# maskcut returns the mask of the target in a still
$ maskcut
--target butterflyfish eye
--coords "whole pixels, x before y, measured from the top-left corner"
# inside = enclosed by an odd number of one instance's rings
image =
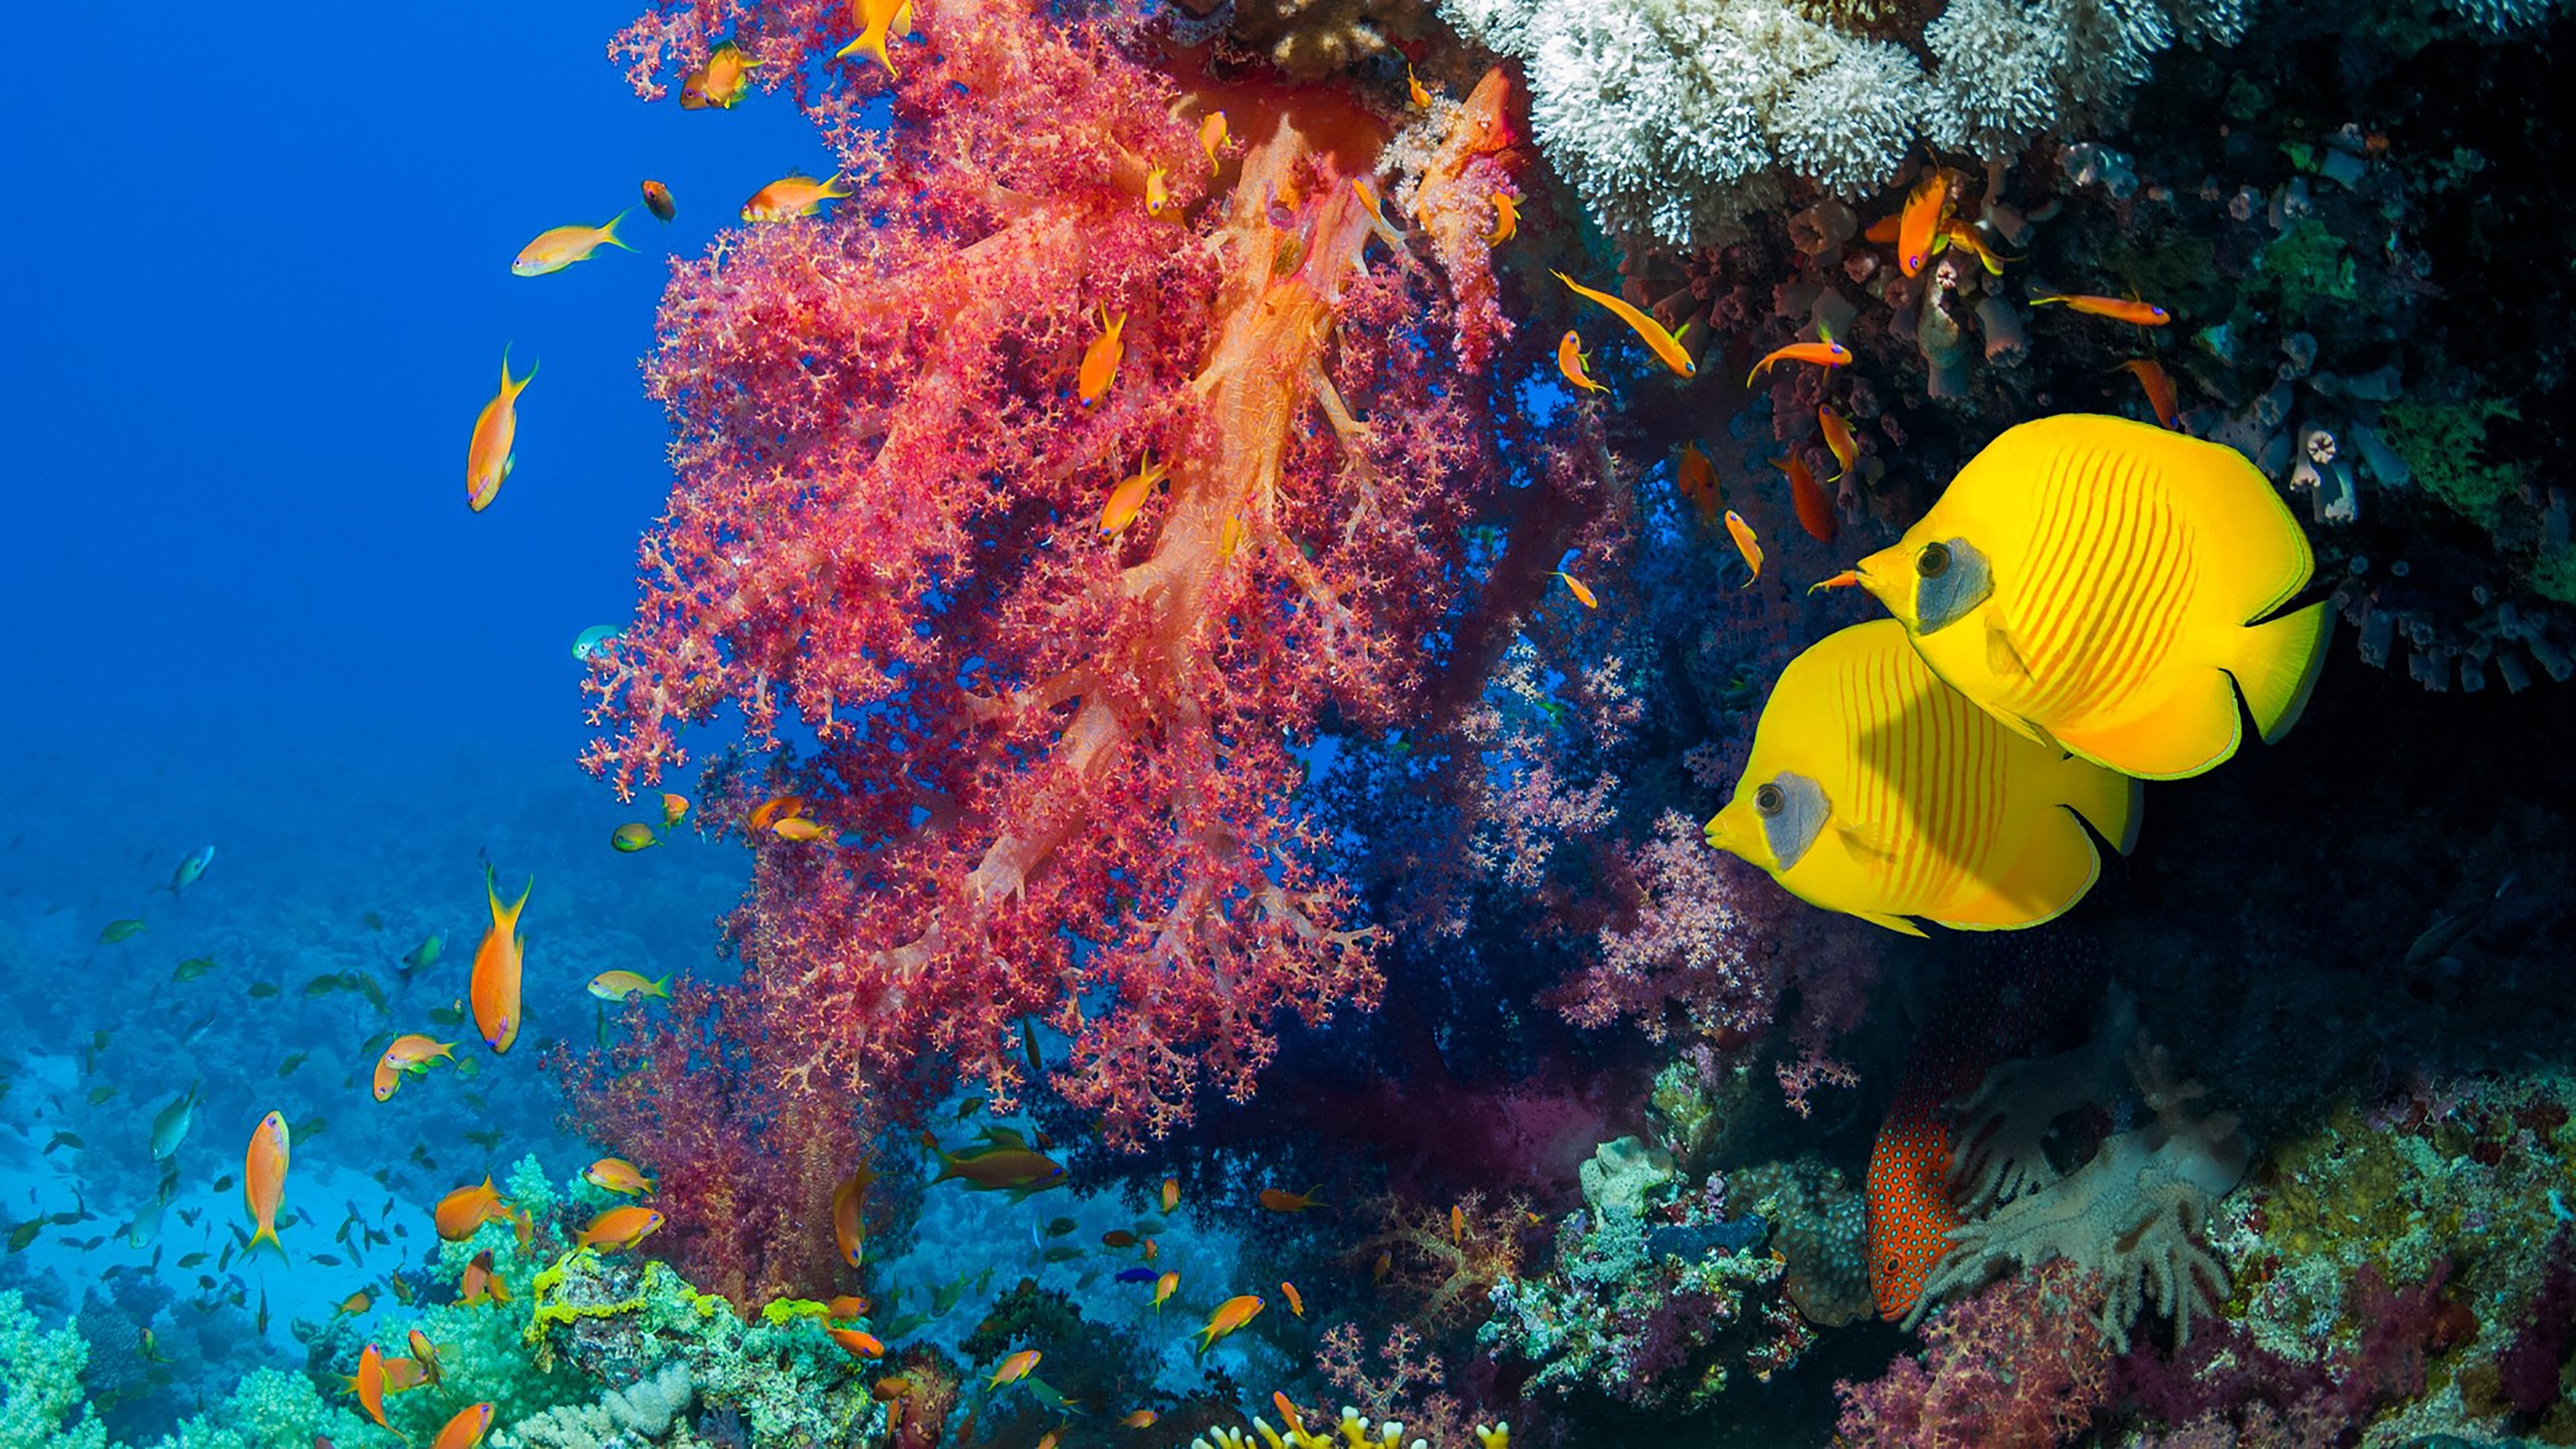
[[[1766,783],[1758,787],[1755,793],[1755,807],[1758,813],[1766,818],[1777,816],[1786,804],[1785,794],[1776,783]]]
[[[1927,579],[1939,578],[1948,572],[1951,562],[1951,551],[1945,543],[1933,542],[1925,546],[1918,552],[1916,563],[1918,574]]]

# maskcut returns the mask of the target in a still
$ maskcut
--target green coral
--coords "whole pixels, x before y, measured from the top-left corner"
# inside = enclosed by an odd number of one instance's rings
[[[2257,264],[2257,288],[2277,295],[2280,310],[2293,316],[2304,313],[2318,299],[2351,302],[2359,296],[2358,264],[2340,237],[2320,221],[2310,218],[2301,220],[2263,249]]]
[[[2561,544],[2543,550],[2533,568],[2531,575],[2532,586],[2541,596],[2560,603],[2576,604],[2576,545]]]
[[[2508,403],[2490,399],[2476,399],[2464,402],[2397,402],[2382,411],[2379,433],[2410,467],[2416,480],[2431,494],[2465,517],[2484,526],[2491,524],[2498,504],[2519,488],[2514,468],[2490,460],[2485,453],[2485,433],[2491,420],[2520,416]]]
[[[89,1351],[79,1331],[68,1326],[48,1331],[25,1307],[20,1292],[0,1292],[0,1396],[0,1449],[105,1449],[105,1427],[88,1411],[81,1382]]]
[[[364,1443],[369,1427],[350,1410],[326,1403],[312,1381],[303,1375],[267,1368],[250,1371],[220,1408],[182,1421],[174,1434],[159,1441],[155,1449],[309,1449],[320,1437],[336,1442]]]

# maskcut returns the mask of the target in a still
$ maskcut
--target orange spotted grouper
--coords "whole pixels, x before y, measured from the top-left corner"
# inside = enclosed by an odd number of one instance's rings
[[[1962,956],[1952,968],[1876,1139],[1865,1183],[1870,1277],[1875,1301],[1883,1318],[1900,1321],[1912,1310],[1935,1263],[1950,1249],[1949,1231],[1963,1221],[1951,1197],[1952,1103],[1974,1090],[1997,1063],[2041,1049],[2084,1023],[2082,1004],[2095,994],[2101,972],[2087,941],[2061,926],[2042,935],[1961,937]]]

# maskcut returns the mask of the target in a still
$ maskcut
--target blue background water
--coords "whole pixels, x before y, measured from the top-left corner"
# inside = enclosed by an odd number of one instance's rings
[[[308,3],[258,15],[164,2],[121,8],[117,30],[52,37],[52,83],[0,87],[0,196],[13,197],[0,263],[14,283],[0,420],[12,442],[0,531],[0,634],[7,642],[0,740],[0,1225],[86,1208],[0,1265],[56,1321],[115,1265],[152,1261],[122,1239],[160,1177],[143,1144],[153,1112],[195,1081],[206,1090],[156,1249],[217,1251],[240,1216],[238,1191],[215,1191],[263,1111],[328,1123],[298,1140],[288,1209],[315,1220],[286,1235],[305,1263],[355,1199],[368,1219],[390,1189],[421,1246],[427,1200],[541,1146],[559,1177],[587,1160],[559,1131],[541,1048],[596,1030],[582,980],[613,965],[661,974],[711,964],[715,917],[740,889],[740,852],[684,838],[634,857],[605,847],[626,810],[572,763],[585,734],[572,637],[629,610],[636,541],[665,495],[664,422],[638,381],[669,256],[694,256],[758,185],[829,161],[787,99],[758,95],[730,114],[638,104],[602,49],[631,6],[484,3],[438,12]],[[469,1083],[434,1074],[380,1107],[367,1092],[368,1042],[459,996],[483,918],[481,853],[513,888],[531,874],[528,1036]],[[495,388],[503,345],[543,370],[522,400],[517,469],[486,513],[465,507],[462,468],[471,421]],[[507,264],[537,231],[628,209],[633,245],[551,277],[516,279]],[[272,1301],[271,1351],[294,1363],[286,1322],[339,1299],[366,1277],[268,1261],[248,1281]],[[387,984],[390,1017],[345,992],[303,998],[307,980],[354,969]],[[183,898],[156,892],[187,852],[213,843],[215,864]],[[669,184],[681,215],[665,228],[638,204],[642,177]],[[436,930],[446,956],[416,981],[393,963]],[[217,1346],[247,1315],[185,1314]],[[161,1287],[187,1300],[196,1275],[164,1264]],[[104,945],[103,926],[143,918],[142,935]],[[203,955],[219,968],[180,984],[175,963]],[[507,1137],[496,1150],[461,1139],[488,1127]]]

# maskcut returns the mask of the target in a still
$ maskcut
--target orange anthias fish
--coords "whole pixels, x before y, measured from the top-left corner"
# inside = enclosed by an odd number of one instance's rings
[[[1153,1301],[1157,1312],[1176,1290],[1179,1279],[1177,1271],[1167,1271],[1157,1280]]]
[[[1228,124],[1224,111],[1211,111],[1200,123],[1198,134],[1199,144],[1207,156],[1212,177],[1221,169],[1220,153],[1228,142]]]
[[[827,1325],[826,1332],[834,1343],[858,1359],[880,1359],[886,1350],[884,1344],[872,1334],[857,1329]]]
[[[1607,391],[1606,387],[1592,379],[1586,366],[1587,356],[1581,349],[1579,333],[1570,329],[1561,338],[1557,351],[1557,363],[1561,374],[1577,388],[1588,391]]]
[[[1161,1210],[1168,1215],[1176,1209],[1181,1193],[1180,1183],[1176,1177],[1167,1177],[1162,1184],[1160,1198]]]
[[[861,34],[835,53],[835,58],[846,59],[865,54],[877,61],[890,77],[898,74],[887,49],[893,36],[910,36],[913,28],[913,8],[911,0],[852,0],[853,20],[861,26]]]
[[[988,1389],[1006,1383],[1015,1382],[1027,1376],[1042,1358],[1041,1350],[1027,1349],[1015,1353],[1003,1361],[988,1381]]]
[[[1748,376],[1748,387],[1778,361],[1808,362],[1829,368],[1849,364],[1854,356],[1848,349],[1833,341],[1829,331],[1820,328],[1820,341],[1794,343],[1775,349],[1759,360]]]
[[[1217,1339],[1227,1336],[1243,1327],[1262,1311],[1265,1302],[1257,1295],[1244,1294],[1228,1299],[1214,1311],[1204,1329],[1198,1351],[1204,1353]]]
[[[1294,1316],[1301,1319],[1304,1315],[1302,1296],[1293,1283],[1283,1280],[1279,1286]]]
[[[2169,429],[2179,429],[2177,396],[2172,380],[2159,363],[2151,359],[2134,359],[2120,365],[2120,370],[2130,372],[2138,381],[2153,410],[2159,425]]]
[[[1667,330],[1651,316],[1615,295],[1584,286],[1560,271],[1551,274],[1577,294],[1608,309],[1630,327],[1671,371],[1685,378],[1695,377],[1696,364],[1675,334]]]
[[[1427,110],[1432,103],[1432,95],[1421,83],[1415,73],[1412,65],[1408,62],[1407,71],[1408,98],[1415,107]]]
[[[414,1328],[407,1331],[406,1341],[412,1351],[413,1361],[420,1366],[426,1383],[435,1386],[441,1382],[442,1372],[437,1348],[422,1330]]]
[[[648,1207],[626,1206],[606,1210],[576,1235],[578,1246],[615,1251],[632,1249],[664,1223],[664,1214]]]
[[[861,1295],[839,1295],[830,1300],[826,1307],[830,1318],[844,1321],[857,1320],[866,1314],[869,1304],[868,1299]]]
[[[665,830],[675,826],[685,818],[691,807],[690,801],[684,796],[666,792],[660,797],[663,808],[662,822]]]
[[[1497,194],[1492,198],[1497,215],[1496,225],[1488,240],[1490,245],[1498,246],[1509,241],[1516,235],[1518,218],[1518,199],[1510,195]]]
[[[445,1241],[461,1241],[470,1237],[484,1222],[509,1220],[510,1212],[488,1175],[480,1184],[457,1189],[445,1195],[434,1208],[433,1219],[438,1236]]]
[[[1113,489],[1102,511],[1099,526],[1101,533],[1114,537],[1124,532],[1135,521],[1155,487],[1168,476],[1168,469],[1148,457],[1138,473],[1124,480]]]
[[[390,1430],[383,1407],[387,1384],[385,1361],[378,1346],[370,1342],[363,1348],[355,1376],[350,1381],[350,1388],[369,1417],[382,1428]]]
[[[753,809],[748,816],[747,828],[754,831],[770,829],[777,820],[803,815],[808,803],[803,795],[787,794],[771,798]]]
[[[1123,356],[1123,328],[1127,314],[1121,313],[1112,318],[1103,305],[1098,311],[1100,331],[1086,347],[1078,370],[1077,395],[1082,406],[1088,407],[1102,400],[1114,384]]]
[[[493,1403],[485,1402],[469,1406],[453,1415],[441,1429],[433,1443],[432,1449],[472,1449],[481,1442],[491,1423],[495,1407]]]
[[[1698,512],[1704,523],[1715,527],[1721,520],[1723,499],[1713,463],[1695,442],[1685,444],[1675,460],[1675,490]]]
[[[1320,1189],[1320,1183],[1301,1194],[1275,1188],[1263,1188],[1258,1195],[1258,1203],[1266,1210],[1282,1213],[1301,1213],[1324,1204],[1315,1195]]]
[[[1936,166],[1911,189],[1899,217],[1897,237],[1897,259],[1902,273],[1908,277],[1918,276],[1933,254],[1935,240],[1948,216],[1950,172]]]
[[[1738,588],[1750,587],[1760,578],[1764,555],[1753,529],[1737,512],[1730,510],[1724,514],[1724,521],[1730,535],[1751,572],[1747,582]]]
[[[608,223],[597,227],[575,225],[559,226],[541,233],[524,247],[512,263],[511,270],[514,275],[526,277],[550,274],[591,258],[600,246],[609,245],[632,251],[631,247],[616,235],[615,228],[627,213],[621,212]]]
[[[585,1180],[605,1191],[631,1196],[649,1192],[654,1189],[655,1181],[631,1162],[615,1157],[602,1157],[589,1166],[584,1173]]]
[[[1170,204],[1167,181],[1168,169],[1157,165],[1149,171],[1145,186],[1144,201],[1149,217],[1159,218]]]
[[[1978,228],[1968,223],[1953,221],[1944,230],[1940,239],[1935,245],[1935,252],[1954,246],[1975,256],[1990,275],[2001,276],[2004,262],[2022,260],[2018,257],[2005,257],[1993,251]]]
[[[1849,474],[1857,459],[1858,449],[1856,438],[1846,420],[1831,407],[1819,405],[1818,414],[1820,431],[1829,450],[1836,459],[1840,471],[1833,481],[1838,481]]]
[[[760,64],[729,40],[716,45],[706,62],[683,79],[679,104],[685,109],[719,108],[730,109],[747,95],[750,84],[748,71]]]
[[[676,217],[676,203],[667,186],[659,180],[647,179],[640,184],[641,194],[650,213],[658,220],[666,224]]]
[[[1569,573],[1559,570],[1554,575],[1564,582],[1571,593],[1586,609],[1598,609],[1598,598],[1591,589],[1579,579]]]
[[[422,1386],[427,1380],[426,1368],[416,1360],[408,1357],[392,1357],[383,1360],[386,1390],[390,1393],[403,1393]]]
[[[801,175],[792,174],[769,183],[747,200],[740,213],[742,221],[754,223],[775,223],[817,215],[827,201],[849,198],[852,193],[842,187],[840,174],[821,181]]]
[[[1307,1432],[1303,1424],[1302,1414],[1294,1402],[1288,1399],[1282,1391],[1274,1390],[1272,1398],[1273,1405],[1286,1423],[1296,1434],[1303,1435]]]
[[[832,1230],[837,1248],[844,1262],[855,1269],[863,1265],[866,1232],[863,1211],[866,1196],[877,1175],[871,1168],[861,1165],[835,1187],[831,1203]]]
[[[832,834],[831,830],[820,822],[809,818],[791,817],[776,821],[771,827],[772,833],[783,839],[803,843],[811,843],[825,839]]]
[[[487,898],[492,922],[477,949],[469,980],[469,1000],[477,1028],[489,1048],[497,1054],[509,1051],[522,1025],[521,983],[524,960],[524,937],[518,933],[517,922],[533,888],[533,876],[517,901],[505,908],[498,899],[492,867],[487,862]]]
[[[459,1302],[465,1306],[478,1306],[486,1300],[501,1303],[510,1302],[510,1295],[505,1282],[496,1275],[491,1251],[487,1249],[470,1261],[460,1276]]]
[[[282,1113],[271,1111],[260,1121],[250,1138],[245,1158],[243,1185],[245,1203],[256,1228],[248,1247],[254,1252],[263,1241],[285,1252],[276,1232],[275,1219],[282,1201],[283,1184],[290,1161],[290,1132]]]
[[[475,421],[469,443],[467,478],[469,507],[479,513],[491,503],[515,464],[516,399],[538,372],[533,364],[530,373],[514,380],[509,373],[508,350],[505,346],[500,387],[494,398],[485,404]]]
[[[1827,497],[1802,458],[1793,453],[1783,459],[1775,460],[1773,465],[1784,473],[1791,485],[1795,512],[1801,524],[1810,535],[1822,543],[1832,544],[1838,532],[1839,520],[1831,500]]]
[[[453,1042],[438,1042],[423,1034],[406,1034],[396,1038],[384,1051],[374,1069],[372,1085],[375,1099],[381,1102],[390,1098],[405,1073],[425,1072],[430,1061],[443,1058],[453,1062]]]
[[[2118,320],[2140,326],[2165,326],[2171,321],[2170,315],[2164,308],[2139,300],[2087,295],[2047,294],[2034,294],[2030,299],[2031,305],[2063,304],[2076,312]]]
[[[1132,1428],[1151,1427],[1157,1420],[1158,1416],[1155,1410],[1148,1408],[1133,1411],[1119,1420],[1121,1427]]]

